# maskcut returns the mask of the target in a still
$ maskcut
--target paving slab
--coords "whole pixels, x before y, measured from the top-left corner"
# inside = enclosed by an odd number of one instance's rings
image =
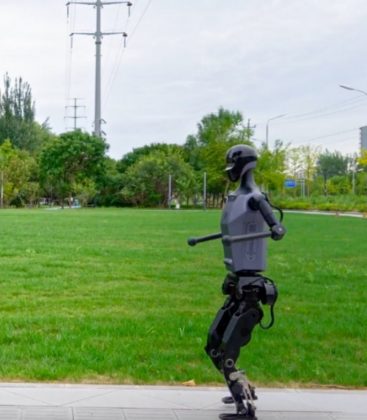
[[[4,384],[0,385],[0,420],[159,420],[215,420],[221,412],[233,412],[235,407],[222,404],[221,398],[229,393],[224,387],[200,387],[188,388],[184,387],[97,385],[39,384]],[[367,420],[367,390],[347,390],[285,389],[257,388],[257,394],[259,398],[256,402],[258,420]]]

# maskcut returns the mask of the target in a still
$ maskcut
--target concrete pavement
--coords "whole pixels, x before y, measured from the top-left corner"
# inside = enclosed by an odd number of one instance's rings
[[[224,406],[220,399],[227,394],[226,388],[212,387],[198,387],[124,386],[40,384],[0,384],[0,420],[129,420],[147,420],[151,419],[170,420],[215,420],[221,412],[234,412],[233,406]],[[264,389],[258,388],[257,393],[259,398],[256,402],[258,420],[265,420],[367,420],[367,390],[353,391],[342,390],[290,389]]]

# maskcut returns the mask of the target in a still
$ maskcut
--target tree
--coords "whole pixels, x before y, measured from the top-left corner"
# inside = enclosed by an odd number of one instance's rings
[[[348,158],[344,156],[339,152],[334,152],[332,153],[327,150],[324,153],[320,154],[317,163],[317,172],[323,179],[324,189],[324,193],[326,196],[328,192],[327,185],[327,181],[331,178],[335,176],[346,176],[348,171]]]
[[[45,146],[40,155],[40,172],[42,185],[45,191],[50,195],[57,196],[63,206],[64,200],[67,196],[69,200],[69,205],[71,205],[73,195],[85,185],[88,190],[92,191],[91,184],[104,172],[105,154],[107,149],[107,145],[103,139],[78,130],[64,133]]]
[[[306,146],[302,146],[288,150],[286,156],[286,169],[287,175],[291,176],[293,179],[302,178],[305,180],[306,190],[306,194],[310,195],[311,190],[311,186],[315,177],[317,170],[317,163],[320,152],[319,147],[313,147],[308,145]]]
[[[264,190],[268,192],[280,192],[283,188],[285,178],[286,156],[287,148],[280,140],[276,140],[273,151],[271,151],[265,143],[258,151],[258,161],[256,167],[255,174],[257,182],[262,188]]]
[[[123,174],[119,172],[118,167],[119,163],[112,158],[106,157],[104,165],[105,170],[100,174],[96,180],[97,193],[94,198],[94,205],[111,206],[122,206],[124,202],[121,196],[121,190],[123,187]]]
[[[367,168],[367,150],[363,150],[359,159],[358,160],[358,164],[365,168]]]
[[[226,151],[233,145],[243,143],[252,145],[250,139],[252,135],[252,130],[243,125],[243,118],[241,112],[233,112],[220,108],[217,113],[212,113],[204,116],[198,126],[197,134],[188,136],[184,147],[186,160],[197,170],[207,173],[207,192],[213,196],[213,202],[223,201],[225,192],[228,187],[228,181],[224,172]]]
[[[30,85],[21,78],[15,79],[14,86],[8,74],[4,76],[4,89],[0,94],[0,144],[6,139],[9,139],[14,146],[20,149],[24,149],[32,153],[38,153],[44,143],[48,141],[51,135],[49,127],[47,125],[47,121],[41,125],[35,121],[35,104],[33,100]]]
[[[316,174],[317,170],[317,164],[320,153],[320,147],[314,147],[307,145],[309,146],[301,146],[300,150],[303,157],[303,162],[304,176],[306,184],[306,194],[310,196],[311,190],[311,186]]]
[[[6,139],[0,147],[0,207],[2,208],[8,204],[15,204],[21,206],[26,202],[33,204],[38,198],[38,183],[34,181],[36,169],[36,163],[34,159],[27,151],[15,149],[12,145],[9,139]]]
[[[182,146],[174,144],[158,143],[151,143],[153,144],[146,145],[138,148],[134,148],[132,152],[125,154],[122,158],[117,164],[117,169],[120,173],[124,173],[129,167],[135,164],[138,160],[144,156],[146,156],[155,151],[160,151],[166,154],[173,153],[178,154],[181,156],[183,152]]]
[[[194,174],[192,168],[185,162],[181,156],[169,151],[165,153],[161,150],[155,150],[147,155],[143,156],[126,170],[124,177],[124,186],[121,193],[125,201],[134,205],[143,206],[166,206],[168,203],[168,183],[169,175],[172,175],[172,188],[175,198],[179,199],[181,197],[187,200],[193,193],[194,189]]]
[[[328,193],[332,195],[341,195],[350,193],[351,187],[350,189],[350,184],[349,180],[347,176],[337,176],[337,175],[328,179],[326,185]]]
[[[15,157],[15,152],[12,147],[11,143],[8,138],[0,147],[0,207],[3,208],[4,206],[4,191],[6,182],[10,167],[10,161]]]
[[[7,73],[4,78],[4,91],[1,96],[0,109],[1,114],[6,118],[14,117],[15,119],[22,120],[26,122],[34,122],[35,106],[32,97],[31,88],[27,82],[23,82],[22,78],[15,79],[14,87],[12,87],[11,79]]]

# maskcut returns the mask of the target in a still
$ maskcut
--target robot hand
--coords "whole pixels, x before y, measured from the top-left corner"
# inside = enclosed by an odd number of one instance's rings
[[[286,233],[286,229],[280,224],[276,224],[271,227],[271,238],[274,240],[281,240],[285,234]]]

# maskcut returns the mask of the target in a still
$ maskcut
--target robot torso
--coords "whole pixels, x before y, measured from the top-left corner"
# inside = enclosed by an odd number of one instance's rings
[[[260,212],[252,209],[249,205],[250,199],[259,191],[245,192],[239,188],[236,192],[230,193],[223,211],[221,221],[221,231],[223,236],[226,235],[234,236],[253,233],[262,232],[266,229],[264,219]],[[264,271],[266,267],[266,239],[255,239],[257,240],[244,241],[232,243],[223,243],[224,253],[224,263],[227,269],[234,273],[245,271]]]

